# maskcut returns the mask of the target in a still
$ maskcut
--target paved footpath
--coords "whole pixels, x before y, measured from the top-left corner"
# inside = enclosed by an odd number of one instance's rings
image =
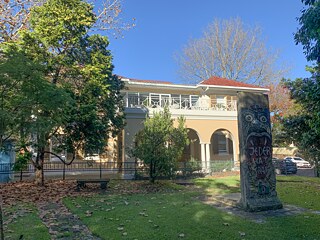
[[[52,240],[72,240],[76,239],[95,240],[100,240],[100,238],[94,236],[90,231],[87,226],[82,223],[78,216],[72,213],[60,202],[46,202],[44,203],[39,203],[38,206],[39,211],[39,215],[43,223],[48,227],[50,235]]]

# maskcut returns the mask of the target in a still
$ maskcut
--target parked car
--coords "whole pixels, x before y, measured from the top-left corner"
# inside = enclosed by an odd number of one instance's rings
[[[100,156],[97,154],[93,154],[91,155],[87,155],[84,159],[84,160],[89,161],[99,161],[100,160]]]
[[[291,174],[289,173],[296,174],[297,172],[297,164],[292,161],[288,159],[274,159],[272,160],[275,170],[275,172],[278,174]]]
[[[51,155],[50,161],[53,162],[61,162],[61,161],[57,156],[53,155]],[[59,155],[62,160],[65,161],[66,161],[66,156],[64,154],[60,154],[62,155]]]
[[[297,167],[300,168],[310,168],[312,167],[310,163],[300,157],[293,156],[289,156],[284,158],[287,160],[290,160],[297,164]]]

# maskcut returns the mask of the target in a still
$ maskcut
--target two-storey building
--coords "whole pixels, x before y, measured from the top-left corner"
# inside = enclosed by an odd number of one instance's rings
[[[212,164],[216,161],[228,160],[233,162],[235,167],[239,165],[239,151],[237,113],[237,93],[240,91],[244,92],[267,93],[268,89],[223,78],[217,77],[212,77],[195,85],[175,84],[168,82],[161,81],[141,80],[126,78],[121,78],[125,83],[125,87],[123,91],[125,104],[125,110],[127,123],[121,137],[119,135],[118,144],[118,152],[120,160],[124,166],[128,166],[135,161],[130,155],[130,150],[135,145],[134,138],[136,133],[143,128],[143,123],[147,115],[151,117],[155,111],[162,110],[164,106],[168,106],[173,118],[183,115],[186,120],[186,126],[189,130],[188,135],[190,142],[189,146],[186,146],[182,160],[187,161],[192,159],[201,163],[202,169],[209,172]]]

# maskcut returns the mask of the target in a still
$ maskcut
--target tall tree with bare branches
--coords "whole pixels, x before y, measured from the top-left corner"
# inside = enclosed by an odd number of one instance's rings
[[[188,44],[184,46],[182,52],[177,54],[176,58],[180,68],[179,72],[182,78],[189,82],[194,83],[210,78],[212,76],[218,76],[258,85],[265,85],[276,80],[280,80],[286,71],[282,68],[276,69],[275,64],[278,58],[278,52],[267,48],[261,37],[261,30],[257,27],[246,26],[239,18],[227,20],[219,20],[217,19],[206,28],[201,38],[190,40]]]

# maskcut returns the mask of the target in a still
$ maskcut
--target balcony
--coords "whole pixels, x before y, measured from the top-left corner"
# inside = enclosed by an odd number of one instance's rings
[[[161,108],[168,106],[170,110],[203,111],[237,111],[237,104],[236,100],[216,99],[212,99],[208,96],[188,95],[181,95],[161,94],[157,94],[149,93],[151,94],[143,93],[127,93],[124,97],[125,101],[125,106],[128,108],[150,108],[154,109]]]

